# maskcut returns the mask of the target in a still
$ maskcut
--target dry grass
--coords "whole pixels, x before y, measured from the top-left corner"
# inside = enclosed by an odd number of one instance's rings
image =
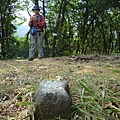
[[[74,91],[81,86],[78,83],[78,81],[81,81],[85,79],[89,80],[93,83],[100,83],[95,85],[99,88],[102,83],[101,81],[109,81],[113,80],[118,81],[118,83],[108,82],[106,83],[114,87],[119,86],[120,88],[120,59],[115,59],[113,60],[112,58],[108,60],[104,59],[100,60],[89,60],[85,61],[80,60],[76,61],[70,58],[45,58],[40,60],[36,59],[34,61],[20,60],[12,60],[0,61],[0,120],[23,120],[21,119],[29,120],[29,116],[28,112],[30,108],[32,105],[31,100],[32,102],[32,96],[37,89],[37,87],[40,81],[44,79],[55,80],[56,80],[56,76],[61,76],[67,80],[69,81],[71,92],[73,99],[73,103],[75,104],[80,102],[80,99],[78,95],[78,91]],[[79,114],[75,114],[74,116],[74,120],[78,119],[76,116],[80,115]],[[117,98],[118,100],[118,95]]]

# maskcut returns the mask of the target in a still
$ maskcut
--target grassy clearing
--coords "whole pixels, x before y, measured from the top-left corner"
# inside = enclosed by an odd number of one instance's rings
[[[85,60],[80,60],[76,61],[70,58],[46,58],[41,60],[36,60],[29,62],[26,60],[12,60],[0,61],[0,120],[29,120],[30,110],[31,106],[33,106],[32,99],[33,94],[37,89],[39,82],[44,79],[56,80],[56,76],[61,76],[67,80],[68,80],[70,86],[73,102],[71,118],[73,120],[116,120],[120,119],[120,59],[111,59],[89,60],[83,61]]]

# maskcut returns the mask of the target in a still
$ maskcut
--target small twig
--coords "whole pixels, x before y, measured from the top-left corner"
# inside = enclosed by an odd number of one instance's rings
[[[11,67],[17,70],[20,70],[18,68],[14,66],[4,62],[0,61],[1,63],[6,64],[6,65]]]
[[[22,91],[14,97],[8,104],[9,105],[22,93]]]
[[[29,15],[30,17],[31,15],[28,9],[29,9],[27,6],[27,11]]]

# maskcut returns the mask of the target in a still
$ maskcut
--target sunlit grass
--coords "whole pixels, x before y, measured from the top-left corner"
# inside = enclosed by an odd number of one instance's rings
[[[88,62],[89,63],[84,62],[80,63],[80,62],[69,61],[65,58],[64,62],[62,59],[58,60],[49,58],[42,60],[36,60],[32,62],[28,62],[27,60],[21,61],[14,60],[8,61],[4,61],[0,62],[0,118],[2,120],[29,120],[31,114],[33,118],[33,112],[30,108],[36,104],[32,102],[32,98],[35,92],[38,89],[38,85],[41,80],[46,79],[52,80],[56,80],[56,76],[61,76],[69,82],[72,97],[73,101],[71,117],[71,120],[108,120],[106,119],[113,120],[118,120],[120,117],[120,80],[119,61],[114,64],[109,61],[108,62],[104,61]],[[56,120],[61,120],[61,118],[56,118]]]

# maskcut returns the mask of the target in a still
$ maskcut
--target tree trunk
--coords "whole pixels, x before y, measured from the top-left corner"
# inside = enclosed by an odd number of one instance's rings
[[[118,33],[118,48],[120,54],[120,30]]]
[[[60,19],[62,8],[62,7],[64,0],[62,0],[60,6],[59,12],[57,20],[55,30],[54,28],[54,33],[58,34],[58,30],[60,23]],[[56,47],[55,49],[56,41],[56,37],[55,35],[53,40],[52,47],[52,56],[54,57],[55,56],[55,52],[57,51],[55,51]]]
[[[64,22],[66,9],[67,4],[67,0],[64,0],[62,11],[62,15],[61,24],[59,29],[58,40],[58,56],[60,56],[60,48],[61,36],[62,27]]]
[[[106,54],[107,54],[107,43],[105,33],[103,25],[101,25],[102,29],[102,33],[103,41],[103,53]]]
[[[93,50],[93,46],[94,36],[94,30],[95,32],[94,26],[94,22],[90,23],[92,24],[92,35],[90,47],[90,51],[92,54]]]
[[[44,36],[45,42],[45,46],[48,46],[48,40],[46,27],[45,25],[45,32]],[[45,0],[43,0],[43,13],[44,17],[46,17],[45,10]]]
[[[109,55],[112,51],[113,53],[113,37],[112,30],[112,26],[110,24],[110,31],[109,29],[110,34],[108,44],[108,53]]]
[[[85,54],[85,42],[87,38],[87,31],[88,33],[87,29],[88,15],[89,9],[88,11],[89,7],[88,9],[89,0],[87,0],[86,3],[86,9],[85,13],[83,13],[84,20],[83,25],[83,31],[84,29],[83,33],[81,41],[82,39],[82,49],[81,54]]]
[[[5,47],[5,41],[6,37],[5,32],[5,28],[3,24],[2,25],[2,36],[1,47],[1,51],[2,59],[5,59],[6,58]]]

